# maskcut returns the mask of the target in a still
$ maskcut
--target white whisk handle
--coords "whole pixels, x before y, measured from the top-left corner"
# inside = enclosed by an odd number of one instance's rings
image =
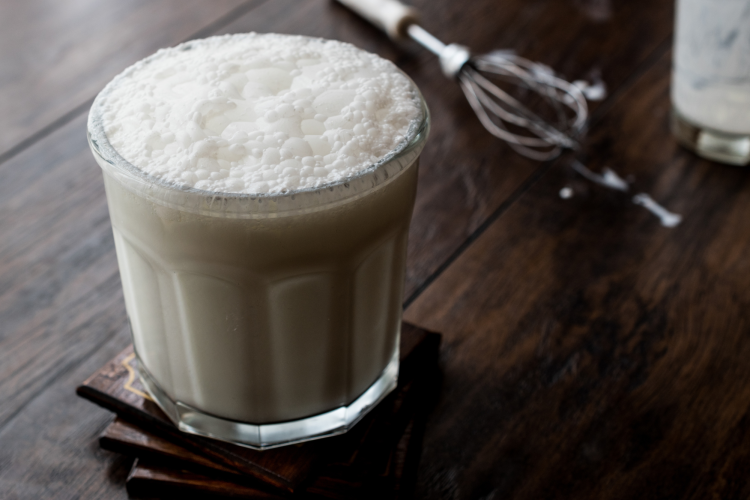
[[[406,37],[406,31],[410,24],[418,23],[418,12],[414,9],[401,3],[396,0],[338,0],[340,3],[349,8],[387,33],[390,38],[394,40],[401,40]]]

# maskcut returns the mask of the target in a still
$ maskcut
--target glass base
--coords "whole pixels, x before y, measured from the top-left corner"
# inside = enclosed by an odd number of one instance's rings
[[[743,166],[750,164],[750,134],[733,134],[699,126],[688,121],[673,106],[672,110],[671,125],[672,131],[679,143],[703,157],[712,160],[732,165]]]
[[[155,401],[171,420],[181,431],[211,438],[258,450],[262,450],[342,434],[350,429],[397,386],[399,366],[399,354],[397,350],[379,378],[359,397],[348,406],[337,408],[328,412],[297,420],[277,423],[257,424],[239,422],[211,415],[181,402],[172,400],[158,385],[138,358],[138,365],[141,380]]]

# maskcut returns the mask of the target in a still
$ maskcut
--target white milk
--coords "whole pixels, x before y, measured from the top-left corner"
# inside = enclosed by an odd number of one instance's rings
[[[266,440],[193,422],[189,424],[172,405],[188,408],[194,414],[258,426],[308,418],[354,404],[367,390],[368,400],[377,401],[395,385],[408,227],[415,196],[418,158],[427,134],[427,114],[415,85],[388,62],[346,44],[300,37],[250,34],[211,38],[162,51],[126,70],[99,95],[90,115],[89,132],[93,151],[103,171],[125,297],[137,355],[156,386],[157,400],[184,429],[262,447],[337,431],[316,424],[294,434]]]

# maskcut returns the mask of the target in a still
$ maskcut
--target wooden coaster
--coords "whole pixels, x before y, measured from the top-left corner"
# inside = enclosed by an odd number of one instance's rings
[[[436,364],[440,335],[403,323],[401,340],[401,363],[398,388],[355,427],[344,435],[263,452],[179,431],[146,393],[138,378],[132,347],[125,350],[76,389],[79,395],[115,412],[119,418],[102,436],[103,446],[141,457],[130,476],[129,487],[137,489],[146,484],[175,485],[222,494],[220,483],[242,484],[270,496],[305,491],[325,496],[324,488],[337,492],[333,497],[347,498],[338,494],[349,488],[363,487],[362,481],[376,481],[372,478],[379,477],[398,491],[401,475],[382,471],[406,461],[411,452],[414,429],[421,426],[418,416],[439,377]],[[208,479],[198,480],[201,475]]]
[[[415,430],[424,421],[422,408],[408,401],[420,396],[409,393],[417,387],[411,382],[397,389],[392,399],[384,403],[383,413],[369,421],[356,452],[345,462],[328,463],[300,489],[310,497],[337,498],[362,498],[362,492],[379,493],[372,498],[397,498],[402,491],[407,490],[413,481],[420,445],[414,437]],[[252,494],[260,498],[277,498],[274,492],[254,478],[212,462],[205,457],[145,431],[117,417],[99,438],[102,448],[139,458],[128,479],[128,490],[134,495],[161,493],[177,494],[189,491],[241,497]],[[407,417],[411,417],[402,430],[400,425]],[[400,429],[400,436],[390,435]]]
[[[241,498],[279,499],[288,498],[260,485],[254,484],[245,477],[223,471],[214,473],[205,469],[199,470],[187,466],[138,456],[134,463],[127,481],[128,492],[134,496],[162,495],[168,497],[191,495],[201,499],[206,494],[224,497]],[[419,445],[415,444],[415,432],[416,424],[413,420],[407,427],[392,455],[385,465],[384,474],[364,481],[356,481],[331,475],[324,475],[317,477],[298,494],[295,498],[375,499],[379,500],[408,498],[414,485],[419,455]]]
[[[201,455],[182,448],[166,440],[150,434],[118,418],[104,432],[100,438],[100,445],[106,449],[137,457],[127,481],[127,489],[132,496],[162,495],[171,497],[191,493],[197,496],[208,494],[238,498],[286,498],[256,479],[225,468],[211,462]],[[359,459],[350,465],[340,464],[329,464],[300,488],[300,493],[294,497],[315,498],[360,499],[364,498],[391,499],[407,498],[415,482],[421,444],[420,438],[424,421],[424,412],[416,412],[389,452],[381,456],[379,462],[371,462],[366,459],[369,450],[384,451],[384,446],[374,434],[363,442]]]

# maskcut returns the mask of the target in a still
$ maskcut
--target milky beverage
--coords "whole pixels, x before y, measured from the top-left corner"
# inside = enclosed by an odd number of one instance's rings
[[[343,43],[295,36],[244,34],[195,41],[161,51],[124,71],[97,98],[89,118],[90,143],[103,172],[126,303],[136,349],[150,389],[180,428],[261,447],[300,440],[349,426],[357,417],[340,409],[373,405],[395,386],[407,235],[416,188],[418,156],[427,133],[427,112],[413,83],[387,61]],[[275,437],[263,436],[264,424],[308,419],[307,428]],[[334,409],[339,424],[308,425]],[[239,429],[224,421],[253,424]]]

